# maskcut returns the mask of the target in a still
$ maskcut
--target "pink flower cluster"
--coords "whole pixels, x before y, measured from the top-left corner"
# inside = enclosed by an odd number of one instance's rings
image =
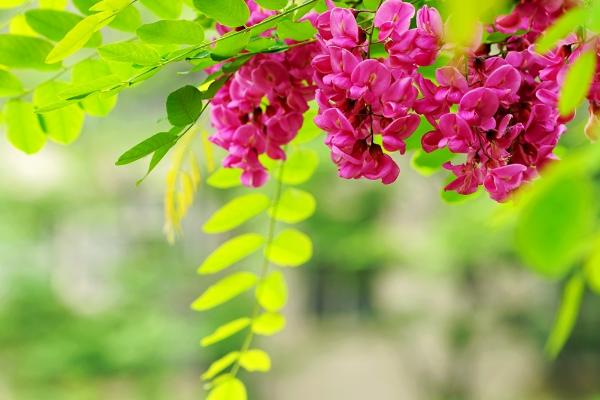
[[[424,97],[416,102],[415,109],[431,122],[435,129],[421,137],[423,149],[429,152],[445,147],[454,153],[465,155],[460,163],[447,163],[443,166],[457,177],[445,188],[463,194],[471,194],[482,184],[494,200],[503,201],[517,188],[537,175],[539,169],[555,158],[553,151],[560,137],[566,129],[564,123],[570,118],[561,118],[557,109],[561,75],[570,50],[563,46],[543,56],[535,53],[531,41],[558,15],[558,9],[562,10],[562,1],[522,1],[510,15],[499,18],[496,25],[499,31],[510,32],[520,29],[530,29],[525,35],[514,35],[493,46],[483,45],[470,56],[467,62],[458,68],[451,66],[439,68],[436,72],[436,83],[421,77],[418,84]]]
[[[400,169],[387,152],[405,152],[405,140],[414,132],[420,121],[419,116],[411,112],[418,93],[414,84],[417,67],[431,64],[439,51],[442,31],[442,22],[439,14],[435,9],[423,6],[417,14],[416,28],[409,29],[415,10],[413,6],[400,0],[386,0],[374,15],[373,26],[379,30],[377,40],[384,45],[389,57],[371,58],[372,31],[365,31],[356,21],[362,14],[354,10],[334,8],[323,13],[316,20],[320,53],[313,59],[314,77],[317,87],[316,98],[319,108],[315,123],[327,133],[326,144],[330,148],[332,159],[338,167],[339,175],[344,178],[362,178],[380,180],[386,185],[396,180]]]
[[[240,168],[243,172],[241,178],[243,185],[257,187],[267,182],[268,174],[258,157],[264,154],[273,159],[285,159],[285,153],[282,147],[291,141],[296,135],[303,123],[302,114],[309,109],[307,102],[314,97],[315,88],[312,83],[312,72],[310,62],[316,50],[316,44],[309,44],[295,47],[283,53],[257,55],[239,69],[217,93],[212,100],[211,121],[216,130],[215,134],[210,137],[211,141],[228,152],[222,163],[225,168]],[[249,23],[254,24],[270,15],[257,6],[252,0],[247,1],[252,12]],[[226,28],[220,27],[224,33]]]

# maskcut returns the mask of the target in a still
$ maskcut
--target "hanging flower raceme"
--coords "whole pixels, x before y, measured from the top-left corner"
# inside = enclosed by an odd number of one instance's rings
[[[303,122],[302,114],[308,110],[308,103],[314,96],[315,88],[312,83],[312,70],[310,62],[316,50],[316,44],[311,43],[292,47],[284,53],[260,54],[255,56],[238,70],[218,92],[212,100],[211,121],[216,130],[215,134],[210,137],[211,141],[226,150],[228,154],[223,161],[223,166],[227,168],[240,168],[243,172],[241,178],[243,185],[257,187],[263,185],[268,178],[268,173],[258,157],[264,154],[272,159],[278,160],[285,159],[283,147],[295,137]],[[256,5],[252,0],[247,0],[251,13],[249,25],[257,23],[271,14]],[[219,31],[225,33],[228,29],[220,26]],[[295,43],[289,40],[290,45]]]
[[[398,0],[387,0],[379,7],[372,22],[362,21],[369,27],[365,28],[360,26],[358,19],[365,14],[355,10],[334,8],[320,15],[316,21],[320,54],[315,57],[312,63],[315,70],[314,80],[318,88],[315,96],[320,110],[315,123],[327,133],[326,144],[330,148],[333,161],[337,164],[340,177],[351,179],[364,178],[382,181],[385,185],[395,181],[400,169],[388,153],[397,152],[404,153],[406,148],[405,141],[417,128],[420,118],[411,110],[418,94],[414,83],[418,67],[431,64],[439,51],[441,41],[442,23],[438,12],[434,8],[424,7],[418,11],[416,28],[409,29],[415,10],[411,4]],[[388,57],[371,57],[374,42],[383,43]],[[380,31],[376,39],[372,33],[376,27]]]
[[[447,163],[443,166],[457,176],[446,188],[462,194],[474,193],[482,184],[494,200],[503,201],[518,187],[537,176],[539,169],[555,158],[553,151],[566,128],[565,124],[571,117],[561,118],[557,108],[561,74],[570,53],[570,39],[565,40],[558,48],[546,55],[537,54],[533,49],[532,41],[567,7],[563,2],[522,1],[510,15],[498,19],[495,26],[498,31],[513,33],[520,29],[531,29],[526,33],[513,35],[494,45],[484,44],[468,56],[468,60],[459,67],[447,66],[436,70],[436,83],[426,79],[418,80],[424,97],[416,102],[415,108],[433,124],[434,130],[422,136],[423,149],[429,152],[445,147],[454,153],[465,155],[464,161],[457,164]],[[531,20],[529,12],[539,16]]]

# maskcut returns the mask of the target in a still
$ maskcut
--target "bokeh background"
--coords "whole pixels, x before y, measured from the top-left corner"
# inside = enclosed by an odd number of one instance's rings
[[[482,195],[458,204],[446,204],[439,195],[445,174],[423,177],[412,170],[406,156],[399,181],[388,188],[376,183],[339,180],[328,160],[325,147],[315,143],[322,155],[318,174],[304,186],[319,200],[317,214],[303,225],[315,242],[315,254],[309,265],[285,271],[290,287],[290,301],[285,310],[289,326],[275,337],[257,341],[273,356],[273,371],[249,377],[250,398],[261,400],[359,400],[434,399],[471,400],[600,399],[600,298],[587,294],[573,335],[556,361],[549,361],[542,351],[560,299],[560,283],[542,279],[525,268],[514,253],[514,234],[509,223],[497,223],[499,207]],[[139,188],[134,184],[145,172],[142,163],[121,168],[113,163],[123,151],[164,126],[164,95],[195,76],[174,80],[175,67],[142,86],[121,94],[117,110],[107,119],[88,119],[81,139],[69,148],[51,144],[32,158],[17,152],[2,138],[0,142],[0,400],[182,400],[204,398],[200,374],[210,362],[233,347],[239,336],[205,350],[197,341],[220,323],[248,312],[243,298],[211,313],[197,314],[188,307],[212,280],[195,274],[197,265],[224,237],[206,237],[200,229],[207,216],[234,193],[202,186],[183,226],[183,237],[170,246],[163,235],[163,199],[168,158]],[[253,269],[252,258],[244,267]]]

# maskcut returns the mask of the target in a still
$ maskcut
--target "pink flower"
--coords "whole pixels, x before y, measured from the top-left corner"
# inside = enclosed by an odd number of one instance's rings
[[[406,150],[406,146],[404,140],[412,135],[420,123],[420,119],[416,114],[411,114],[404,117],[398,118],[392,121],[382,132],[382,141],[384,149],[391,152],[398,151],[402,154],[404,154]]]
[[[502,167],[495,168],[489,171],[484,181],[484,186],[494,200],[499,201],[504,201],[509,195],[522,184],[524,172],[528,169],[524,165],[518,164],[510,164]]]
[[[351,49],[357,45],[358,41],[358,34],[359,30],[358,25],[352,12],[349,9],[335,8],[330,12],[330,26],[332,38],[329,41],[331,45],[338,46],[344,48]]]
[[[415,13],[415,9],[413,5],[399,0],[386,0],[381,5],[377,11],[374,18],[374,26],[379,29],[378,40],[383,41],[393,34],[400,35],[409,29],[411,20]]]
[[[352,72],[351,79],[352,85],[349,91],[349,96],[354,99],[358,99],[364,95],[367,102],[383,94],[389,88],[391,80],[391,74],[385,65],[378,61],[373,59],[367,59],[359,63]]]
[[[466,93],[461,99],[459,109],[459,115],[465,120],[486,130],[495,128],[496,122],[493,117],[499,106],[499,100],[497,96],[492,90],[485,88],[476,88]]]

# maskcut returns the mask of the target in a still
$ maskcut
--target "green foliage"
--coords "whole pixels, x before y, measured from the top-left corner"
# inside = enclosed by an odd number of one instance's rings
[[[564,288],[561,303],[556,318],[553,329],[546,344],[546,352],[550,357],[555,358],[564,346],[568,339],[575,325],[579,312],[580,306],[584,293],[585,283],[582,274],[578,273],[571,277]]]
[[[219,233],[228,231],[235,228],[263,212],[269,207],[270,201],[268,197],[263,194],[257,193],[252,193],[234,199],[227,203],[214,213],[204,225],[203,230],[207,233]]]
[[[201,339],[201,346],[205,347],[219,342],[237,333],[251,325],[252,321],[250,318],[244,317],[229,322],[217,328],[214,332],[207,336]]]
[[[247,392],[245,386],[239,379],[231,378],[227,379],[215,387],[208,395],[207,400],[247,400]]]
[[[585,277],[588,284],[591,290],[600,295],[600,239],[595,239],[597,240],[592,241],[592,246],[591,253],[586,260],[584,265]]]
[[[283,21],[278,25],[277,30],[278,36],[283,39],[290,39],[298,41],[304,41],[313,38],[316,32],[316,30],[309,21],[294,22],[292,21]]]
[[[162,20],[149,24],[145,24],[138,28],[136,32],[139,38],[145,42],[157,44],[197,44],[202,42],[204,38],[204,31],[202,25],[194,21],[178,20]]]
[[[270,370],[271,366],[271,360],[269,356],[265,351],[258,349],[251,349],[246,351],[241,354],[239,360],[239,364],[245,369],[250,372],[266,372]]]
[[[287,287],[283,274],[279,271],[272,271],[260,282],[256,289],[256,298],[261,307],[268,311],[273,312],[281,310],[287,302],[287,298],[288,294]]]
[[[146,139],[133,147],[120,156],[115,165],[124,165],[133,162],[150,154],[166,145],[171,145],[176,141],[178,137],[176,133],[171,131],[166,132],[160,132]]]
[[[314,197],[311,193],[295,188],[287,188],[282,194],[279,202],[276,207],[270,207],[268,213],[276,220],[290,224],[298,223],[308,218],[314,214],[316,207],[316,201]]]
[[[53,41],[59,41],[63,39],[67,33],[77,25],[83,18],[75,14],[65,11],[49,9],[34,9],[28,11],[24,14],[28,25],[35,31],[40,34]],[[99,46],[102,40],[102,36],[99,32],[95,32],[84,45],[86,47],[95,47]]]
[[[167,19],[174,19],[179,17],[182,11],[183,0],[139,0],[143,5],[159,17]]]
[[[175,126],[185,126],[194,123],[201,114],[203,109],[202,104],[202,97],[200,92],[195,86],[187,85],[171,93],[167,98],[166,105],[168,118],[170,123]]]
[[[283,183],[289,185],[298,185],[304,183],[309,180],[314,173],[318,165],[319,159],[316,151],[309,149],[298,149],[290,151],[287,156],[288,158],[282,171],[278,170],[272,171],[274,177]]]
[[[227,354],[212,363],[207,370],[207,371],[202,374],[202,379],[206,380],[210,380],[216,376],[224,370],[239,360],[240,352],[236,351]]]
[[[570,66],[564,79],[559,98],[558,107],[561,115],[565,116],[573,113],[585,98],[591,85],[596,69],[596,54],[595,49],[588,49],[578,56],[574,62]]]
[[[44,131],[48,137],[58,143],[66,145],[75,141],[79,136],[83,127],[85,115],[81,108],[77,104],[73,104],[66,107],[56,110],[40,114],[40,118],[43,123],[42,126]],[[59,93],[69,84],[58,81],[49,81],[37,87],[34,92],[33,97],[33,103],[36,108],[40,108],[46,105],[55,103],[60,101]]]
[[[540,53],[544,54],[555,48],[558,42],[559,41],[564,38],[570,33],[575,31],[583,22],[587,13],[587,10],[577,7],[570,10],[564,14],[553,23],[551,27],[546,30],[537,40],[535,46],[535,50]]]
[[[210,287],[197,299],[192,303],[192,308],[198,311],[208,310],[226,302],[255,286],[258,280],[257,276],[248,272],[237,272],[222,279]]]
[[[250,12],[246,3],[242,0],[214,0],[210,1],[202,0],[194,0],[194,5],[198,10],[222,24],[231,27],[243,26],[249,18]]]
[[[152,47],[140,42],[134,42],[124,41],[105,45],[99,48],[98,51],[101,57],[106,60],[110,61],[125,62],[144,66],[148,66],[158,64],[161,60],[160,53]]]
[[[108,76],[114,77],[115,83],[118,79],[113,73],[109,65],[105,62],[101,60],[91,59],[87,59],[75,64],[72,70],[72,80],[74,85],[81,85],[101,79]],[[88,114],[94,116],[105,116],[115,107],[117,100],[117,94],[110,94],[92,93],[83,99],[80,104],[84,111]]]
[[[270,336],[275,334],[281,331],[285,326],[285,318],[281,314],[272,312],[266,312],[259,315],[253,320],[252,325],[252,331],[256,334],[266,336]]]
[[[241,185],[240,177],[242,173],[240,169],[223,168],[219,168],[212,174],[207,178],[207,184],[213,187],[221,189],[226,189],[236,187]]]
[[[18,99],[14,99],[6,103],[3,110],[3,118],[6,125],[7,136],[11,144],[20,150],[28,154],[32,154],[37,152],[45,145],[46,137],[39,123],[38,117],[34,112],[34,108],[32,103],[26,102]]]
[[[8,71],[2,70],[0,68],[0,97],[15,97],[19,95],[24,91],[23,86],[20,80],[13,74]]]
[[[47,41],[43,39],[34,37],[8,34],[0,34],[0,64],[9,68],[22,69],[53,70],[57,69],[61,66],[53,61],[46,62],[47,57],[52,49],[52,45]]]
[[[270,245],[265,249],[265,253],[268,259],[275,264],[285,267],[296,267],[305,263],[312,257],[312,243],[309,237],[305,234],[295,229],[285,229],[279,233]]]
[[[210,274],[217,273],[230,266],[244,259],[259,250],[265,242],[264,236],[253,233],[249,233],[238,236],[227,241],[222,244],[207,257],[198,269],[198,273],[203,274]]]
[[[429,176],[439,171],[443,164],[451,160],[455,156],[446,148],[442,148],[429,153],[428,153],[421,149],[415,150],[411,159],[411,166],[418,172],[424,176]]]
[[[257,0],[257,2],[261,7],[272,10],[279,10],[286,6],[287,4],[287,0]]]

